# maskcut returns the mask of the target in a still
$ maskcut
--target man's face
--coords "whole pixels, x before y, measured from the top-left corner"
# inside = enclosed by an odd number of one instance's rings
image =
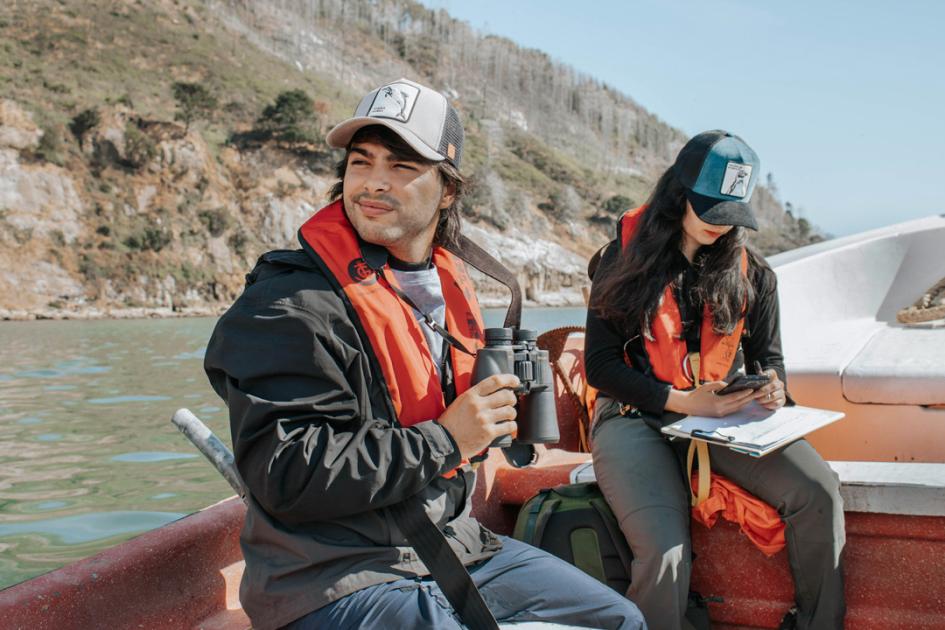
[[[385,247],[396,257],[409,262],[418,262],[428,255],[436,229],[440,211],[452,204],[453,194],[443,184],[435,165],[399,160],[381,144],[368,141],[353,144],[350,148],[343,184],[343,198],[347,216],[358,233],[365,241]]]

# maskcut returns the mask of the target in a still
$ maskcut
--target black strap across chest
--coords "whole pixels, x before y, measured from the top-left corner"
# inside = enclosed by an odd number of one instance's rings
[[[427,515],[421,502],[414,496],[389,508],[397,521],[402,532],[413,547],[466,627],[472,630],[498,630],[498,625],[465,567],[449,545],[444,535]]]

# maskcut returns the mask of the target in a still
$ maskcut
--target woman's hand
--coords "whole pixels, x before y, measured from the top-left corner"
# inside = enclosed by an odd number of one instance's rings
[[[755,392],[753,398],[758,404],[767,409],[772,411],[778,409],[786,404],[786,393],[783,382],[779,378],[775,370],[769,369],[764,371],[770,378],[770,382]]]
[[[722,381],[713,381],[702,385],[696,389],[686,391],[671,389],[665,408],[670,411],[692,415],[716,417],[722,417],[738,411],[750,403],[756,396],[757,392],[750,390],[746,390],[718,396],[715,392],[724,388],[727,384]]]

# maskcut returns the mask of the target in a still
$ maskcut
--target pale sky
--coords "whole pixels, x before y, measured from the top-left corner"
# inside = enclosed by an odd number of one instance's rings
[[[621,90],[663,120],[691,135],[707,129],[724,128],[742,136],[761,157],[763,173],[773,172],[782,199],[802,208],[801,215],[836,237],[945,211],[945,2],[905,0],[754,2],[747,0],[623,0],[475,0],[422,0],[428,7],[443,8],[480,31],[503,35],[526,47],[536,48]]]

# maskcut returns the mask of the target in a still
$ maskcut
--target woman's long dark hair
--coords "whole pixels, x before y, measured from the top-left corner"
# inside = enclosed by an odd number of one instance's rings
[[[680,253],[686,204],[685,190],[671,166],[660,178],[649,200],[631,244],[623,250],[613,264],[600,267],[594,280],[595,285],[590,306],[629,336],[641,333],[650,336],[650,326],[666,286],[676,281],[685,268],[681,263]],[[708,304],[713,317],[713,329],[720,334],[730,334],[743,314],[745,306],[751,298],[751,286],[741,268],[741,252],[746,243],[745,228],[735,227],[711,245],[700,247],[693,262],[698,272],[698,281],[688,290],[693,291],[696,304]]]

